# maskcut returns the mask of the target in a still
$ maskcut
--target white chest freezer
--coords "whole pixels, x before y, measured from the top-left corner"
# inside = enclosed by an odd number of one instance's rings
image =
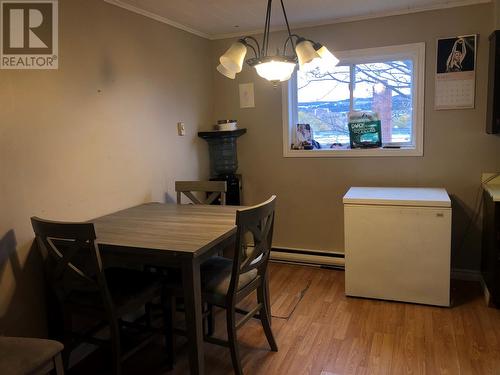
[[[386,188],[352,187],[343,198],[345,227],[345,295],[444,306],[449,306],[450,301],[451,221],[452,215],[450,199],[445,189],[431,188]]]

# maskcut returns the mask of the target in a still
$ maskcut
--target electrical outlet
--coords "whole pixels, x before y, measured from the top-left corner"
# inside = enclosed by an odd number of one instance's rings
[[[185,126],[184,122],[178,122],[177,125],[178,135],[181,136],[185,136],[186,132],[185,134]]]

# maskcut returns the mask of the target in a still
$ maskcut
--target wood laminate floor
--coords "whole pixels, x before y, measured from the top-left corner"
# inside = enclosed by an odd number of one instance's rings
[[[466,282],[453,282],[453,292],[454,308],[445,308],[345,297],[344,292],[344,272],[333,270],[274,263],[270,265],[270,283],[273,320],[273,330],[279,346],[279,353],[270,352],[262,330],[258,321],[250,321],[239,331],[240,351],[245,372],[249,375],[258,374],[315,374],[319,375],[348,374],[482,374],[500,374],[500,310],[486,307],[478,284]],[[174,371],[168,372],[162,369],[163,354],[160,343],[152,344],[129,360],[125,367],[125,374],[189,374],[185,339],[179,338],[177,350],[178,358]],[[232,374],[232,366],[228,349],[205,343],[206,374]],[[98,373],[95,366],[102,365],[102,360],[91,359],[75,373]],[[222,311],[218,311],[216,336],[224,337],[225,319]]]

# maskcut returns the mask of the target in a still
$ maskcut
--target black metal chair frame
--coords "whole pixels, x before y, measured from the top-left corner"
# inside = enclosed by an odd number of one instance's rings
[[[124,315],[136,312],[145,305],[148,314],[150,300],[138,300],[117,308],[113,301],[113,297],[109,290],[99,249],[96,239],[95,229],[93,223],[72,223],[49,221],[34,217],[31,220],[38,244],[48,254],[47,265],[48,282],[57,300],[64,327],[62,341],[65,347],[63,354],[64,367],[67,368],[72,350],[85,341],[95,345],[111,344],[113,374],[118,375],[122,372],[120,364],[151,341],[152,335],[128,352],[122,353],[120,334],[121,328],[125,326],[136,329],[146,330],[152,333],[158,333],[159,329],[154,329],[148,316],[143,316],[134,322],[126,322],[121,319]],[[74,291],[100,293],[101,306],[87,306],[68,302],[68,296]],[[77,332],[73,331],[72,316],[81,314],[100,318],[99,323],[83,332]],[[109,325],[110,335],[110,340],[104,340],[94,336]],[[77,255],[84,258],[88,261],[88,269],[84,269],[75,263]],[[164,321],[170,321],[170,317],[164,308]],[[146,325],[136,323],[141,320],[146,320]]]
[[[175,181],[175,190],[177,194],[177,203],[181,205],[181,197],[183,193],[193,204],[202,205],[208,205],[214,203],[220,196],[220,204],[225,206],[226,202],[227,183],[224,181]],[[193,194],[194,192],[205,193],[207,196],[202,199]]]

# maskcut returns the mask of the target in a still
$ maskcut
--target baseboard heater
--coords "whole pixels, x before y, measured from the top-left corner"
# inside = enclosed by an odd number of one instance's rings
[[[293,248],[273,247],[271,251],[270,257],[272,261],[315,266],[324,267],[330,267],[340,269],[344,269],[345,262],[343,253],[314,250],[300,249]]]
[[[278,262],[323,267],[329,267],[343,270],[345,267],[345,257],[344,253],[290,248],[273,247],[271,251],[271,261]],[[480,272],[476,270],[466,270],[453,268],[451,271],[451,279],[460,280],[481,282],[481,277]]]

